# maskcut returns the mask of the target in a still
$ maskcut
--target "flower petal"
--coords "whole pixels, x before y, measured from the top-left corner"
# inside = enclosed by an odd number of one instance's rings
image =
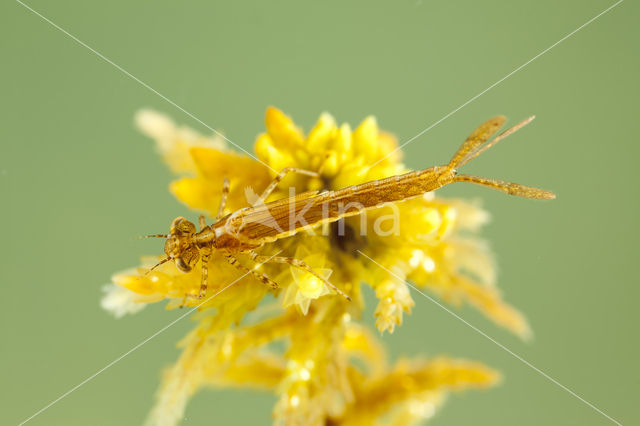
[[[286,114],[274,107],[267,107],[265,121],[267,132],[273,141],[277,144],[281,146],[301,145],[304,139],[304,136],[302,132]]]

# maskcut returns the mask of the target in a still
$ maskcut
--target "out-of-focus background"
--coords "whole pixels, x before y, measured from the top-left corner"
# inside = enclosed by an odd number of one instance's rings
[[[263,125],[265,107],[275,104],[308,130],[323,110],[354,125],[371,113],[403,142],[427,128],[431,129],[405,147],[406,163],[414,169],[445,162],[471,129],[494,114],[505,114],[514,122],[535,113],[537,121],[469,166],[468,171],[538,186],[556,191],[559,199],[545,203],[513,198],[470,185],[445,188],[441,195],[480,198],[494,218],[483,234],[491,244],[499,265],[499,284],[507,300],[528,315],[536,338],[525,344],[468,308],[457,311],[463,318],[624,425],[640,423],[637,407],[638,368],[638,208],[639,110],[638,4],[625,1],[524,67],[519,67],[607,8],[613,1],[514,1],[294,2],[117,1],[101,2],[29,0],[27,5],[206,123],[249,150]],[[165,231],[175,215],[196,217],[167,193],[170,174],[155,153],[151,142],[134,129],[132,116],[141,107],[152,107],[207,134],[209,130],[15,1],[0,5],[2,143],[0,147],[2,306],[0,313],[0,424],[17,424],[182,314],[157,305],[117,321],[98,307],[102,288],[112,273],[137,264],[140,255],[161,253],[161,241],[133,241],[134,236]],[[482,361],[504,373],[504,382],[495,389],[454,394],[430,425],[606,425],[611,421],[417,293],[415,311],[393,335],[382,336],[393,355],[444,354]],[[140,425],[151,406],[161,370],[179,356],[175,344],[194,324],[185,318],[30,421],[29,425]],[[268,424],[274,397],[253,391],[202,391],[190,402],[184,425]],[[487,88],[519,68],[517,72],[485,92]]]

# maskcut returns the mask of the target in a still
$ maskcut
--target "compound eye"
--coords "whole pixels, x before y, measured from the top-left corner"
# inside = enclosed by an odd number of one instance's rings
[[[177,258],[175,261],[175,263],[178,269],[182,272],[186,273],[191,271],[192,267],[185,262],[182,258]]]
[[[194,246],[190,246],[182,252],[180,256],[176,258],[176,266],[183,272],[189,272],[195,266],[198,261],[200,256],[198,249]]]
[[[196,228],[195,225],[183,217],[178,217],[173,220],[171,227],[171,233],[186,234],[192,234],[196,232]]]

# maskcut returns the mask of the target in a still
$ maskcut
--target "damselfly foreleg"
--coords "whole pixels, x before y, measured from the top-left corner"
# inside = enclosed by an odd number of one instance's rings
[[[193,297],[197,299],[202,299],[206,294],[208,286],[208,267],[209,261],[211,254],[211,247],[203,247],[200,252],[201,260],[201,283],[198,295],[195,296],[185,292],[180,308],[185,307],[187,296]],[[201,214],[200,221],[201,229],[205,218]]]
[[[203,247],[200,252],[201,256],[202,268],[201,284],[198,296],[198,300],[199,299],[203,298],[206,294],[207,289],[208,285],[208,266],[211,253],[211,247]]]
[[[216,217],[216,221],[220,219],[224,216],[224,213],[229,192],[230,186],[230,181],[226,178],[224,178],[223,185],[220,202],[218,211]]]

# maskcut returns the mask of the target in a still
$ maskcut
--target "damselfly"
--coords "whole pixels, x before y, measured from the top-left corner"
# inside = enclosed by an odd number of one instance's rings
[[[169,261],[174,261],[179,270],[186,273],[192,271],[197,262],[201,261],[201,286],[197,298],[203,298],[207,289],[209,259],[214,251],[221,253],[230,264],[251,274],[264,283],[278,289],[278,284],[255,268],[249,268],[240,263],[236,256],[247,253],[254,262],[262,263],[266,262],[288,264],[305,270],[319,279],[339,294],[349,300],[348,295],[317,273],[304,261],[289,257],[260,255],[255,250],[266,244],[324,224],[363,213],[364,210],[379,207],[387,203],[399,202],[413,198],[455,182],[469,182],[489,187],[509,194],[527,198],[547,200],[554,199],[555,195],[549,191],[494,179],[462,174],[458,174],[457,169],[532,121],[532,116],[489,140],[507,120],[502,115],[487,121],[477,128],[462,144],[448,164],[368,182],[333,191],[312,191],[266,203],[268,197],[287,174],[296,173],[317,177],[320,173],[293,168],[286,168],[280,172],[252,206],[224,215],[225,205],[229,190],[229,180],[224,180],[221,200],[215,223],[207,226],[204,216],[199,217],[199,231],[194,224],[183,217],[173,219],[169,233],[148,236],[167,238],[164,249],[166,257],[149,270]]]

